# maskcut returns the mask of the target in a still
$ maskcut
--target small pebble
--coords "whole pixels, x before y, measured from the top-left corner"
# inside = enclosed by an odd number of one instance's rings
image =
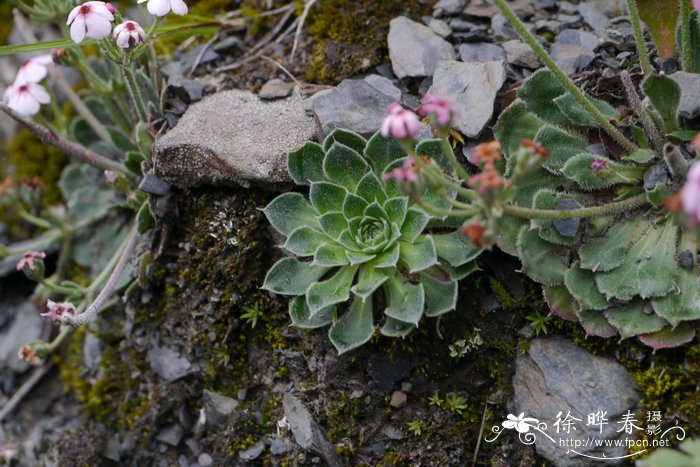
[[[394,391],[391,397],[390,402],[390,406],[396,408],[401,408],[405,406],[407,402],[407,396],[405,392],[399,391]]]

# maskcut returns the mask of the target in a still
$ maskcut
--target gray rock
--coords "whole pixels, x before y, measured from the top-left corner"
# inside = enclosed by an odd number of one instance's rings
[[[493,17],[491,22],[491,26],[493,30],[493,36],[495,40],[500,41],[505,41],[515,39],[519,36],[514,29],[503,15],[498,14]]]
[[[507,56],[505,50],[501,47],[497,45],[489,43],[480,43],[476,44],[461,44],[458,48],[461,60],[466,63],[473,62],[487,62],[500,60],[507,61]]]
[[[432,92],[450,100],[458,113],[452,126],[470,138],[478,136],[492,117],[496,94],[506,80],[505,61],[494,61],[483,63],[466,63],[454,61],[441,61],[438,66],[433,79]]]
[[[444,21],[439,19],[431,19],[429,23],[428,22],[428,27],[434,32],[441,37],[446,38],[452,34],[452,30],[448,24]]]
[[[577,8],[577,11],[581,16],[586,24],[588,24],[593,30],[602,29],[607,29],[611,24],[609,19],[606,15],[605,12],[600,9],[600,2],[594,1],[580,3]]]
[[[594,52],[581,47],[557,43],[551,44],[550,54],[560,68],[568,75],[570,75],[580,71],[587,66],[594,60],[595,56]]]
[[[441,10],[444,14],[448,15],[452,15],[457,14],[462,12],[467,3],[467,0],[440,0],[433,6],[434,10]]]
[[[270,441],[270,451],[272,455],[276,456],[280,456],[285,454],[291,449],[291,445],[289,441],[284,439],[274,438]]]
[[[183,429],[178,425],[169,425],[163,429],[157,434],[156,439],[160,442],[174,447],[178,445],[183,435]]]
[[[172,382],[193,372],[194,368],[189,360],[181,356],[176,352],[167,348],[156,347],[149,350],[147,356],[152,369],[162,378],[168,382]]]
[[[556,20],[566,26],[572,27],[572,26],[576,25],[581,22],[581,18],[578,14],[571,15],[563,14],[559,14],[556,16]]]
[[[390,400],[389,405],[394,408],[401,408],[405,406],[407,402],[407,394],[401,391],[394,391],[391,396]]]
[[[286,169],[288,153],[297,149],[314,136],[314,121],[304,114],[301,99],[293,97],[263,103],[256,95],[246,91],[230,90],[210,95],[199,103],[190,106],[177,125],[156,143],[155,173],[160,178],[180,187],[192,187],[206,184],[240,186],[260,185],[266,188],[278,189],[291,181]]]
[[[29,342],[40,338],[44,322],[39,315],[40,311],[36,307],[30,300],[18,305],[15,311],[15,315],[10,324],[5,327],[4,332],[0,332],[0,370],[4,366],[9,368],[15,371],[22,372],[28,369],[30,365],[20,359],[17,355],[18,349]]]
[[[151,194],[155,196],[164,196],[168,194],[171,188],[171,184],[159,178],[152,173],[147,173],[141,181],[139,185],[139,190]]]
[[[207,453],[203,453],[198,456],[197,461],[202,467],[208,467],[212,465],[213,465],[213,461],[212,457],[208,454]]]
[[[449,26],[453,32],[468,32],[476,30],[485,29],[475,23],[468,21],[458,17],[452,18],[449,22]]]
[[[519,40],[511,40],[503,43],[502,45],[506,52],[507,56],[508,62],[514,65],[532,69],[535,69],[540,67],[539,59],[529,46]]]
[[[182,78],[181,76],[175,76],[168,79],[167,86],[176,96],[189,102],[196,102],[202,99],[204,90],[204,86],[200,81]]]
[[[429,28],[404,17],[399,17],[391,20],[388,38],[388,45],[390,58],[395,75],[400,79],[407,77],[422,77],[432,75],[439,60],[455,60],[455,53],[451,44],[440,37]]]
[[[382,432],[388,439],[393,440],[402,440],[404,437],[404,433],[399,429],[390,424],[382,426]]]
[[[113,461],[118,463],[121,458],[121,444],[117,437],[109,437],[106,443],[105,447],[102,452],[102,456],[109,460]]]
[[[364,81],[382,93],[387,95],[398,101],[401,99],[401,90],[395,86],[393,82],[389,79],[380,75],[372,74],[364,78]]]
[[[572,15],[577,13],[577,6],[574,4],[570,2],[566,1],[557,1],[558,12],[562,14],[565,14]]]
[[[202,396],[207,423],[215,426],[225,421],[235,411],[239,404],[239,401],[205,389]]]
[[[634,382],[623,366],[612,360],[594,356],[566,340],[554,338],[532,340],[528,355],[518,358],[513,382],[514,396],[511,413],[516,415],[522,413],[547,424],[545,431],[555,442],[536,432],[536,451],[556,466],[574,467],[596,465],[593,460],[574,453],[564,445],[560,446],[560,439],[564,444],[569,440],[580,440],[583,444],[588,439],[612,440],[633,437],[617,430],[621,427],[616,423],[629,409],[634,414],[639,398],[634,389]],[[627,454],[625,446],[597,447],[582,445],[577,449],[580,453],[600,457],[604,455],[610,459]],[[555,422],[560,411],[559,419],[564,419],[568,413],[581,421],[574,421],[575,428],[566,433],[561,425],[561,432],[557,433]],[[607,425],[596,425],[587,425],[588,415],[606,411]],[[620,464],[622,460],[608,460],[605,465]]]
[[[293,89],[293,84],[284,82],[280,79],[275,78],[266,82],[259,91],[258,96],[262,99],[275,99],[287,97],[291,94]]]
[[[565,29],[558,34],[554,43],[580,47],[593,52],[598,47],[599,39],[595,34],[587,31],[571,29]]]
[[[363,80],[344,80],[334,89],[314,99],[312,109],[316,123],[318,140],[322,140],[333,130],[337,128],[343,128],[352,130],[366,136],[370,136],[379,129],[386,115],[388,105],[395,101],[395,98],[380,91],[374,86]]]
[[[98,370],[102,359],[102,350],[104,345],[94,332],[86,332],[83,342],[83,362],[88,369],[96,371]]]
[[[264,452],[265,448],[265,444],[263,441],[259,441],[247,449],[239,452],[239,458],[246,461],[252,461],[256,459]]]
[[[651,167],[645,172],[643,180],[644,182],[644,188],[646,191],[650,191],[654,189],[657,185],[665,185],[668,181],[669,177],[666,168],[663,164],[658,164]]]
[[[571,238],[575,237],[578,231],[581,219],[579,218],[573,218],[571,219],[557,219],[553,221],[553,225],[559,234],[564,237]],[[559,200],[556,206],[556,210],[573,210],[583,208],[575,199],[568,198]]]
[[[296,443],[303,449],[315,452],[322,456],[330,467],[341,467],[342,465],[336,453],[335,447],[327,438],[325,434],[315,421],[311,415],[301,402],[291,394],[287,393],[283,397],[284,416],[285,416],[295,439]]]
[[[670,76],[681,88],[681,97],[679,109],[679,113],[682,118],[693,119],[700,115],[700,74],[679,71]]]

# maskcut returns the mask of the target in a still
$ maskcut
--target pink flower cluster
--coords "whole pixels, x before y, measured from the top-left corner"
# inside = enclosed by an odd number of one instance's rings
[[[398,102],[394,102],[388,106],[389,115],[384,120],[380,130],[383,137],[387,137],[392,136],[397,139],[404,139],[413,137],[417,135],[420,129],[420,122],[418,116],[413,112],[403,108]],[[421,105],[418,109],[418,114],[423,117],[428,116],[434,116],[436,124],[440,127],[447,128],[456,115],[456,112],[451,104],[446,100],[431,93],[426,93],[421,100]]]
[[[383,180],[396,180],[400,182],[406,183],[410,183],[418,181],[418,176],[415,170],[414,166],[414,162],[413,158],[409,157],[403,162],[402,167],[393,168],[395,169],[382,175]]]

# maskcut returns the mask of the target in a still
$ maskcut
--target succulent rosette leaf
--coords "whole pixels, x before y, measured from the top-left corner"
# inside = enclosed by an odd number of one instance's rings
[[[339,352],[346,352],[367,342],[375,333],[375,311],[382,307],[384,317],[381,333],[388,336],[405,336],[418,326],[423,316],[434,317],[453,310],[457,302],[457,281],[476,269],[474,261],[481,251],[469,245],[468,240],[450,227],[445,219],[435,218],[413,203],[396,180],[383,180],[382,175],[404,164],[407,155],[398,143],[377,133],[368,141],[358,134],[344,130],[335,130],[320,144],[309,142],[301,149],[289,155],[288,170],[295,182],[309,187],[308,198],[296,192],[282,194],[269,203],[264,212],[273,227],[287,238],[282,248],[292,255],[277,262],[267,274],[263,288],[278,294],[293,296],[289,310],[293,324],[303,328],[317,328],[330,325],[329,337]],[[450,166],[437,140],[428,140],[417,145],[417,153],[428,156],[430,161],[446,169]],[[449,204],[425,189],[422,195],[423,203],[449,210]]]
[[[560,221],[504,216],[498,220],[500,248],[521,258],[524,272],[544,286],[545,297],[553,313],[565,319],[580,321],[588,334],[604,337],[636,337],[656,349],[681,345],[693,339],[697,322],[700,318],[700,278],[697,259],[698,243],[695,233],[682,229],[663,206],[662,199],[682,187],[685,173],[674,174],[664,154],[654,151],[646,133],[634,121],[626,122],[640,149],[630,153],[607,141],[596,123],[565,90],[549,70],[540,70],[532,75],[517,92],[517,98],[501,115],[495,130],[507,161],[505,175],[509,176],[515,164],[519,145],[523,139],[531,139],[550,151],[551,155],[537,171],[523,179],[513,205],[546,210],[577,208],[600,205],[640,195],[648,197],[646,205],[615,215]],[[641,88],[653,104],[662,126],[666,130],[664,152],[670,147],[683,151],[684,143],[696,133],[679,131],[678,103],[680,92],[676,83],[668,77],[652,75],[642,82]],[[589,98],[591,103],[613,122],[620,117],[615,109],[602,100]],[[591,154],[589,145],[600,142],[609,154]],[[691,154],[680,152],[679,160],[690,162]]]

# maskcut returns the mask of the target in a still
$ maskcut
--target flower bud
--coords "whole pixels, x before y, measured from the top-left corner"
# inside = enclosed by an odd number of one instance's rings
[[[16,271],[21,271],[31,280],[39,281],[44,278],[45,268],[43,260],[46,256],[45,252],[27,251],[21,257],[16,266]]]

